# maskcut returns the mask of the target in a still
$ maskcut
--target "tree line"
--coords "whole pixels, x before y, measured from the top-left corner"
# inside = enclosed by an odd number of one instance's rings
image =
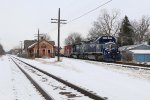
[[[150,17],[148,16],[142,16],[140,19],[136,20],[129,20],[128,16],[126,14],[124,18],[120,18],[121,13],[120,12],[119,10],[112,10],[110,13],[108,10],[104,9],[102,10],[101,10],[100,14],[97,19],[98,20],[94,21],[92,26],[87,35],[85,39],[82,37],[80,33],[75,32],[70,34],[65,40],[65,45],[78,43],[85,40],[90,40],[99,36],[114,36],[117,40],[118,45],[121,46],[137,44],[140,44],[144,42],[148,42],[150,45]]]
[[[0,43],[0,55],[4,55],[5,53],[5,52],[2,45]]]

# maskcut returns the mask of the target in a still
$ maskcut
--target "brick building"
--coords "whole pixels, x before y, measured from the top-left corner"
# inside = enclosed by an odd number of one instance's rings
[[[39,46],[39,57],[55,57],[55,50],[54,45],[55,45],[54,41],[48,41],[44,39],[42,39],[41,41],[40,39]],[[26,40],[25,48],[24,48],[27,53],[28,57],[37,57],[38,47],[38,42],[33,40]]]

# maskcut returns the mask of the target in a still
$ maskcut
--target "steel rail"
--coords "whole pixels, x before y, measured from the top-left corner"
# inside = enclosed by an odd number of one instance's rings
[[[58,81],[72,88],[85,95],[86,96],[87,96],[92,99],[97,100],[106,100],[107,98],[99,96],[84,89],[78,86],[67,81],[57,77],[51,74],[36,67],[21,60],[15,57],[12,58],[14,58],[29,66],[39,71],[48,76],[53,78]]]
[[[32,77],[23,70],[15,61],[13,61],[15,60],[10,57],[12,60],[16,65],[25,75],[35,87],[46,100],[53,100],[55,99],[51,97],[39,84],[31,78]]]
[[[139,64],[129,63],[115,62],[117,63],[113,63],[117,65],[118,64],[122,66],[123,67],[131,68],[138,69],[150,70],[150,65]]]
[[[141,64],[129,63],[120,62],[118,61],[114,62],[110,62],[100,61],[94,60],[90,59],[92,60],[88,59],[82,59],[78,58],[81,60],[83,60],[91,62],[103,62],[105,64],[109,64],[120,65],[122,67],[131,68],[138,69],[136,70],[141,69],[146,70],[150,70],[150,65]],[[77,59],[75,58],[70,58],[73,59]]]

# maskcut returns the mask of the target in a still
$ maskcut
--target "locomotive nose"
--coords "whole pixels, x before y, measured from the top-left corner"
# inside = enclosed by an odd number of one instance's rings
[[[113,60],[114,59],[116,55],[113,51],[112,56]]]
[[[111,56],[113,59],[116,58],[117,54],[117,52],[115,48],[114,47],[111,51]]]

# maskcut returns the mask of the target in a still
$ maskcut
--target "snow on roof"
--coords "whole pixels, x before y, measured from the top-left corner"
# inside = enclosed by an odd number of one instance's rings
[[[40,40],[40,42],[45,41],[54,46],[55,44],[55,42],[53,41],[48,41],[44,39],[42,40]],[[27,48],[29,49],[36,45],[38,42],[36,42],[34,43]]]
[[[132,52],[136,54],[150,54],[150,50],[129,50]]]
[[[36,44],[38,43],[36,42],[34,43],[27,48],[31,48]]]
[[[143,45],[148,46],[150,45],[144,44],[139,44],[137,45],[133,45],[123,46],[118,49],[122,51],[130,50]]]

